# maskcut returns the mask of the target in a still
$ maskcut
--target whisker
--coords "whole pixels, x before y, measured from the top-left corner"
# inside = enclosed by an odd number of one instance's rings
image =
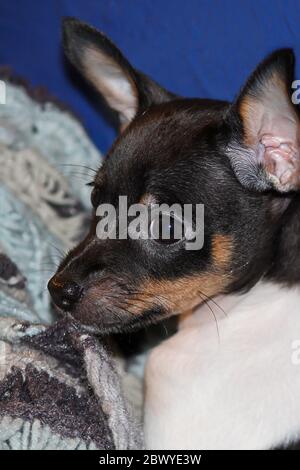
[[[75,164],[70,164],[72,163],[68,164],[68,163],[66,164],[60,164],[57,166],[70,167],[74,167],[81,168],[91,171],[96,174],[99,171],[95,169],[85,165]]]
[[[204,292],[200,291],[198,291],[202,294],[201,295],[205,296],[208,301],[213,303],[224,315],[226,318],[227,316],[227,314],[225,310],[211,297],[205,294]]]
[[[76,179],[84,183],[88,182],[86,181],[90,182],[91,176],[89,175],[85,175],[77,173],[71,173],[67,175],[74,179]]]
[[[30,274],[45,273],[53,273],[56,271],[52,269],[37,269],[35,270],[26,270],[26,273]]]
[[[63,251],[53,244],[54,243],[49,242],[49,245],[55,249],[56,249],[59,254],[64,258],[66,256],[66,252]]]
[[[168,337],[169,335],[169,333],[167,327],[165,323],[162,323],[162,327],[163,327],[165,333],[165,337]]]
[[[219,328],[217,318],[213,310],[206,299],[202,297],[202,299],[204,302],[208,307],[214,318],[215,324],[216,324],[216,328],[218,336],[218,342],[220,345],[220,339]],[[199,294],[200,296],[202,295],[200,294]]]
[[[93,175],[88,174],[88,173],[76,171],[71,171],[73,172],[68,173],[68,176],[72,176],[72,175],[76,176],[77,175],[86,177],[91,178]]]

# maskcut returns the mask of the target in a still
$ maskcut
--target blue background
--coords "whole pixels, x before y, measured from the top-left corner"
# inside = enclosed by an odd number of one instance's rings
[[[104,0],[0,0],[0,63],[10,65],[16,73],[26,78],[34,85],[46,85],[50,92],[69,105],[82,119],[90,136],[101,150],[106,151],[114,139],[114,131],[84,88],[78,86],[78,81],[73,81],[65,69],[60,42],[60,25],[62,16],[75,16],[96,26],[112,38],[135,66],[154,78],[167,88],[182,95],[232,99],[256,64],[269,52],[278,47],[293,47],[299,59],[296,78],[300,78],[300,0]]]

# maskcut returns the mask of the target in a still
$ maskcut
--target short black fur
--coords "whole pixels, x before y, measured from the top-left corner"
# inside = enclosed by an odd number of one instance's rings
[[[243,121],[239,111],[240,102],[246,93],[259,99],[264,84],[271,74],[276,74],[290,86],[294,65],[293,53],[289,50],[282,50],[268,57],[250,78],[238,98],[233,104],[221,101],[179,98],[134,69],[110,40],[93,28],[74,19],[64,21],[64,43],[66,53],[71,62],[89,78],[82,61],[83,51],[88,47],[97,48],[113,62],[118,72],[123,71],[124,78],[138,98],[138,105],[135,116],[117,138],[94,181],[93,202],[95,206],[105,202],[117,205],[119,195],[127,195],[129,204],[138,203],[147,194],[160,203],[205,204],[205,241],[203,249],[196,251],[187,251],[183,242],[173,246],[130,240],[99,240],[96,236],[97,219],[95,215],[87,237],[66,258],[49,284],[49,288],[57,304],[61,309],[65,283],[72,281],[81,286],[85,293],[82,300],[67,310],[83,323],[103,332],[122,331],[142,326],[150,321],[155,322],[172,314],[181,312],[169,294],[161,295],[161,287],[174,282],[174,290],[180,289],[182,281],[199,279],[199,303],[213,295],[225,292],[241,292],[251,288],[261,277],[267,276],[281,283],[298,283],[300,278],[299,196],[293,193],[283,194],[258,182],[265,172],[259,168],[251,174],[256,183],[243,185],[235,173],[228,150],[233,142],[243,152],[245,135]],[[210,289],[202,290],[206,277],[212,279]],[[229,255],[222,244],[224,240],[228,242]],[[226,262],[222,262],[222,249],[226,255]],[[181,296],[193,295],[185,290]]]

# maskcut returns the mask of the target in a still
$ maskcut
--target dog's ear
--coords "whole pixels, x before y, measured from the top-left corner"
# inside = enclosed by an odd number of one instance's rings
[[[289,48],[275,52],[262,62],[250,77],[233,106],[234,112],[238,112],[239,120],[242,124],[242,143],[233,142],[230,146],[229,153],[235,173],[242,184],[251,189],[263,190],[274,189],[283,193],[300,189],[300,161],[299,122],[298,111],[291,101],[291,86],[294,75],[294,54]]]
[[[96,89],[105,99],[110,107],[119,113],[120,120],[122,128],[126,127],[138,112],[142,111],[152,104],[159,103],[170,100],[173,95],[165,90],[149,78],[137,71],[133,68],[115,45],[103,34],[90,26],[73,18],[65,18],[63,22],[63,38],[65,53],[70,61]]]

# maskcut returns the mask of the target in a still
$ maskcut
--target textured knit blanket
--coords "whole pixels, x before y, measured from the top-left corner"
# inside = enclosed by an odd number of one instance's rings
[[[101,163],[101,157],[90,141],[76,118],[49,99],[42,90],[32,90],[13,80],[3,70],[0,75],[6,84],[6,104],[0,104],[0,368],[0,449],[128,449],[141,447],[141,433],[123,393],[122,382],[111,349],[105,344],[82,330],[80,326],[62,320],[55,323],[46,287],[47,281],[54,272],[63,252],[71,247],[82,235],[88,215],[89,191],[84,183],[92,180],[94,171]]]

